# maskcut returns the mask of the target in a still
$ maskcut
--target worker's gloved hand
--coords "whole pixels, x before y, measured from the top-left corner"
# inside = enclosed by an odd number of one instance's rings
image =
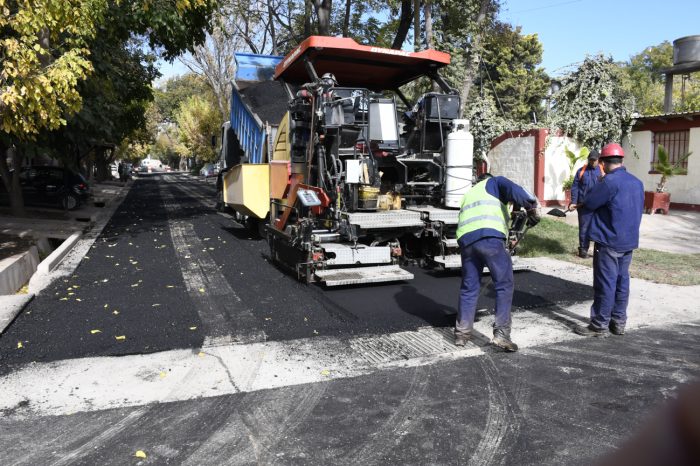
[[[528,227],[532,227],[536,225],[540,222],[541,218],[540,206],[527,210],[527,225]]]

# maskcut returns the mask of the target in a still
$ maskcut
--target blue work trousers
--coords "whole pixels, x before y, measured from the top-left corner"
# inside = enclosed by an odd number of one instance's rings
[[[466,246],[460,244],[462,268],[462,279],[456,329],[456,333],[472,332],[477,304],[481,286],[480,280],[485,265],[489,269],[496,295],[494,329],[501,328],[511,328],[511,310],[514,288],[512,261],[503,239],[495,238],[484,238]]]
[[[632,259],[632,251],[621,253],[596,243],[594,247],[593,266],[594,278],[593,282],[594,290],[594,300],[591,310],[591,324],[598,329],[608,329],[611,320],[624,327],[627,319],[627,308],[629,299],[630,287],[629,267]]]
[[[590,243],[588,236],[589,231],[594,214],[594,212],[583,208],[577,209],[579,226],[579,248],[588,251]]]

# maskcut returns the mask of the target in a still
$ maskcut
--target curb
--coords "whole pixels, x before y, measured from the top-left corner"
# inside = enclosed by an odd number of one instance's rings
[[[39,263],[39,258],[37,246],[33,245],[26,251],[7,258],[0,261],[0,296],[12,295],[24,285],[28,282],[31,277],[35,272]]]
[[[0,336],[4,331],[14,320],[17,316],[34,297],[34,294],[28,294],[0,296]]]
[[[48,273],[55,268],[70,250],[75,245],[82,235],[80,232],[75,232],[70,236],[56,249],[45,259],[37,266],[37,272],[42,273]]]

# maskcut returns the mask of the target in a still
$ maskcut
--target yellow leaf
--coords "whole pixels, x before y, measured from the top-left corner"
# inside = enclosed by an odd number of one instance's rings
[[[172,285],[166,285],[166,288],[174,288],[174,286]]]
[[[199,352],[198,355],[201,359],[202,358],[205,356],[205,353],[203,352]]]
[[[193,331],[197,329],[197,328],[196,326],[195,326],[188,327],[190,328],[188,329]]]
[[[115,336],[115,339],[121,341],[125,340],[126,338],[126,336],[125,335],[121,335],[119,336]]]
[[[205,290],[204,288],[200,288],[199,290],[202,294],[203,292],[204,294]]]
[[[159,378],[164,378],[166,377],[166,373],[162,371],[161,371],[159,375],[161,377]]]
[[[23,348],[23,345],[21,341],[20,340],[17,344],[17,349],[19,349]]]
[[[115,310],[113,312],[114,315],[118,315],[119,313],[119,311]]]
[[[106,304],[105,303],[104,308],[108,308],[108,304]]]
[[[143,459],[147,458],[147,456],[145,452],[141,450],[139,450],[135,452],[134,456],[138,458],[143,458]]]
[[[94,334],[101,333],[101,330],[97,329],[93,329],[92,331],[91,329],[91,334]]]
[[[330,375],[330,371],[326,369],[325,369],[321,371],[321,375],[325,376],[329,376]]]

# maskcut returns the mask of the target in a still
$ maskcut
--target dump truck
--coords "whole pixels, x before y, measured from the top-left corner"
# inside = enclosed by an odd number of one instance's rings
[[[467,120],[460,118],[460,96],[438,73],[451,62],[448,54],[434,50],[414,52],[361,45],[348,38],[311,36],[284,57],[237,55],[237,70],[231,103],[231,121],[222,128],[222,157],[227,162],[220,181],[220,204],[231,209],[268,240],[271,259],[305,283],[320,282],[328,286],[352,285],[413,279],[407,265],[448,269],[461,268],[456,232],[461,198],[472,185],[473,140]],[[417,89],[429,89],[434,82],[441,92],[425,92],[411,102],[402,88],[415,95]],[[263,85],[263,96],[249,91]],[[273,99],[278,105],[271,111]]]

